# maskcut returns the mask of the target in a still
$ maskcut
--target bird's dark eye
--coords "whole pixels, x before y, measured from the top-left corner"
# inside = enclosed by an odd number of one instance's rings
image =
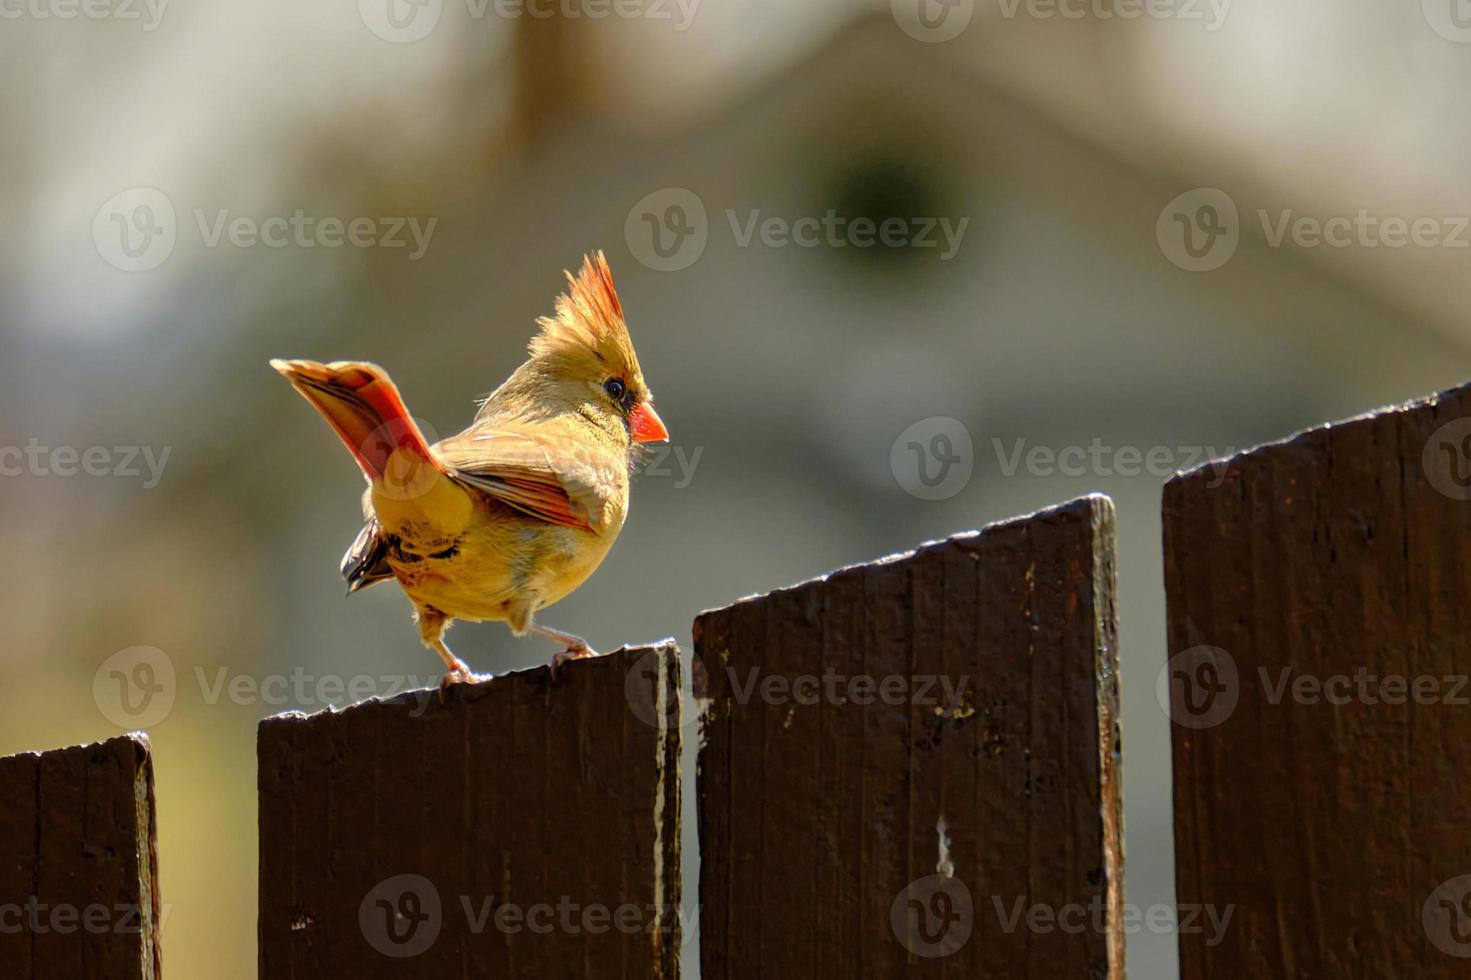
[[[625,385],[620,379],[614,378],[610,378],[604,384],[604,391],[615,401],[621,401],[625,393]]]

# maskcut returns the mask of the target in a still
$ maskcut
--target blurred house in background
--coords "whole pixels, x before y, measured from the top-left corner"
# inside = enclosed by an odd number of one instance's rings
[[[251,45],[250,73],[282,72],[281,116],[262,98],[234,130],[227,88],[208,97],[213,142],[201,146],[162,121],[156,156],[114,155],[74,180],[49,107],[1,110],[29,146],[9,202],[33,233],[11,242],[10,304],[0,346],[3,443],[169,449],[161,479],[5,479],[0,521],[11,554],[3,575],[15,683],[0,699],[0,752],[105,736],[117,729],[94,705],[93,674],[110,654],[141,644],[163,650],[178,674],[173,710],[155,726],[170,973],[227,978],[254,974],[253,721],[276,710],[346,702],[308,684],[277,700],[250,689],[266,675],[434,681],[438,660],[418,646],[406,599],[389,587],[343,601],[336,560],[359,527],[360,476],[329,431],[265,365],[270,356],[373,359],[387,367],[430,430],[448,435],[516,364],[539,316],[584,250],[607,249],[641,358],[674,442],[637,480],[629,526],[600,574],[541,618],[605,648],[687,631],[695,611],[1098,489],[1118,502],[1129,902],[1142,906],[1173,902],[1168,728],[1153,689],[1165,656],[1157,510],[1166,471],[1322,421],[1466,380],[1471,352],[1453,322],[1464,285],[1441,282],[1449,249],[1376,258],[1361,247],[1324,252],[1270,243],[1255,211],[1334,214],[1376,204],[1413,218],[1415,194],[1342,196],[1336,176],[1306,191],[1300,174],[1247,162],[1252,120],[1225,134],[1170,124],[1148,83],[1121,74],[1122,52],[1158,51],[1118,22],[1002,23],[983,10],[968,34],[941,45],[915,40],[890,14],[819,3],[778,41],[774,27],[722,38],[732,12],[700,8],[689,31],[619,22],[521,21],[473,32],[446,6],[446,29],[401,47],[321,11],[272,58]],[[303,209],[309,216],[434,221],[423,249],[208,245],[221,211],[259,221]],[[176,212],[177,246],[158,269],[129,274],[110,267],[92,243],[93,212],[120,189],[158,188]],[[901,432],[934,417],[956,420],[970,438],[973,477],[947,500],[919,499],[892,451]],[[1195,272],[1181,234],[1215,197],[1179,198],[1198,187],[1219,188],[1238,210],[1236,246],[1216,268]],[[542,663],[553,651],[495,625],[458,627],[453,646],[479,670]],[[1174,975],[1173,936],[1130,935],[1130,968],[1139,977]],[[141,64],[105,60],[106,37],[74,41],[89,64],[147,81]],[[902,220],[904,243],[862,245],[857,218]],[[155,39],[177,55],[204,14],[180,10]],[[1214,40],[1249,52],[1262,27],[1240,11]],[[335,83],[319,91],[291,54],[320,56]],[[128,142],[107,120],[89,115],[83,128]],[[1033,61],[997,49],[1000,26]],[[1170,130],[1169,146],[1140,139],[1154,127]],[[770,13],[738,4],[747,27]]]

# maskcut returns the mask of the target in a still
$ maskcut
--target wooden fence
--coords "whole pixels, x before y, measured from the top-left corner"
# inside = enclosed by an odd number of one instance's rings
[[[698,617],[693,634],[709,697],[699,769],[702,977],[1101,976],[1122,975],[1120,811],[1111,503],[1096,496],[1053,511],[922,547],[917,553],[857,567]],[[973,935],[999,899],[1009,911],[1014,904],[1101,907],[1103,927],[1038,943],[1024,928]]]
[[[409,695],[308,717],[294,713],[262,722],[259,736],[260,848],[259,964],[261,977],[401,978],[411,957],[413,975],[429,977],[615,976],[678,977],[681,866],[679,844],[680,671],[676,648],[671,643],[566,665],[554,680],[547,669],[515,673],[498,682],[451,687],[442,701],[437,693]]]
[[[680,747],[698,724],[699,958],[702,977],[1123,977],[1125,932],[1112,504],[1096,496],[699,615],[694,628],[693,705],[681,698],[682,656],[672,641],[478,683],[260,723],[260,977],[678,977],[689,924],[681,915]],[[1223,930],[1180,929],[1184,978],[1463,977],[1471,954],[1471,663],[1471,388],[1310,433],[1174,479],[1163,493],[1169,658],[1156,680],[1174,721],[1175,841],[1179,909],[1225,916]],[[0,975],[59,980],[161,977],[151,767],[146,739],[132,735],[95,745],[0,760]]]
[[[162,907],[158,898],[152,765],[146,737],[131,735],[92,745],[0,758],[0,954],[0,976],[42,980],[150,980],[160,975],[159,930]]]
[[[1201,471],[1175,479],[1164,492],[1164,533],[1173,726],[1177,899],[1181,903],[1235,908],[1221,942],[1208,946],[1205,932],[1180,937],[1183,977],[1465,977],[1471,971],[1471,794],[1471,516],[1471,390],[1468,386],[1428,402],[1327,427],[1234,458],[1222,472]]]

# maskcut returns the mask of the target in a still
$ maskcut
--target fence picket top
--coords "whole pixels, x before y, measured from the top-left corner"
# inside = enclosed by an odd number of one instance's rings
[[[1272,461],[1280,458],[1281,453],[1313,449],[1335,430],[1351,430],[1360,426],[1373,426],[1387,418],[1418,417],[1452,419],[1462,417],[1464,400],[1471,391],[1471,382],[1438,392],[1382,406],[1339,419],[1306,427],[1281,437],[1243,448],[1228,455],[1200,462],[1187,469],[1176,472],[1166,483],[1166,487],[1209,481],[1212,473],[1227,465],[1240,466],[1256,461]]]
[[[523,693],[530,690],[550,691],[565,681],[570,684],[589,672],[617,669],[616,665],[632,657],[644,656],[650,653],[678,655],[678,643],[672,636],[636,647],[624,646],[599,656],[567,662],[576,669],[571,673],[553,671],[549,665],[541,665],[494,675],[477,675],[475,680],[438,687],[407,689],[394,694],[369,697],[346,706],[329,705],[310,712],[297,709],[282,711],[261,720],[259,726],[291,725],[344,715],[360,709],[405,707],[446,710],[455,705],[474,703],[484,698],[505,696],[511,689]]]
[[[19,928],[0,929],[0,959],[7,975],[44,977],[48,980],[157,980],[161,972],[159,931],[162,908],[158,887],[153,773],[149,741],[143,733],[131,733],[98,743],[38,752],[25,752],[0,759],[0,908],[19,912]]]
[[[556,673],[539,668],[437,690],[411,692],[312,715],[284,714],[261,722],[258,741],[261,845],[259,932],[261,976],[372,977],[425,976],[677,976],[681,940],[679,831],[680,665],[678,648],[668,640],[563,664]]]
[[[985,524],[978,528],[953,533],[942,538],[926,540],[912,548],[843,566],[791,584],[740,597],[721,606],[703,610],[695,616],[696,629],[710,616],[721,614],[748,603],[760,603],[783,594],[802,591],[848,575],[864,575],[876,567],[907,562],[917,557],[958,547],[963,549],[989,534],[1013,528],[1086,516],[1101,526],[1106,523],[1112,528],[1114,520],[1113,500],[1105,494],[1093,493],[1035,511]],[[1100,536],[1098,540],[1111,545],[1111,537]]]
[[[1302,432],[1171,480],[1163,497],[1169,662],[1159,672],[1160,695],[1172,718],[1177,892],[1182,907],[1233,911],[1225,934],[1181,931],[1180,954],[1184,980],[1210,976],[1462,976],[1471,950],[1471,842],[1462,831],[1471,817],[1471,712],[1446,683],[1471,673],[1471,453],[1471,385]],[[1434,686],[1436,698],[1420,704],[1385,685],[1394,677],[1410,691],[1418,680]],[[1281,909],[1311,910],[1311,914],[1283,917]]]
[[[1092,496],[708,611],[695,622],[695,671],[705,671],[699,776],[702,975],[708,978],[771,975],[1122,976],[1120,804],[1113,587],[1113,508],[1107,497]],[[1030,935],[1025,925],[1009,930],[998,921],[997,898],[1009,909],[1014,902],[1099,907],[1101,926],[1081,934]],[[901,701],[863,696],[855,684],[800,700],[797,685],[829,675],[865,683],[868,690],[905,687]]]

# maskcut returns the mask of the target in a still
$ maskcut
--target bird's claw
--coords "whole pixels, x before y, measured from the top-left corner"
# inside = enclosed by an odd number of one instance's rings
[[[571,645],[554,655],[548,666],[552,679],[556,679],[560,667],[569,660],[582,659],[589,657],[598,656],[598,652],[584,643]]]
[[[443,703],[448,690],[453,685],[475,681],[478,677],[461,661],[457,661],[443,676],[439,685],[439,696],[442,704]]]

